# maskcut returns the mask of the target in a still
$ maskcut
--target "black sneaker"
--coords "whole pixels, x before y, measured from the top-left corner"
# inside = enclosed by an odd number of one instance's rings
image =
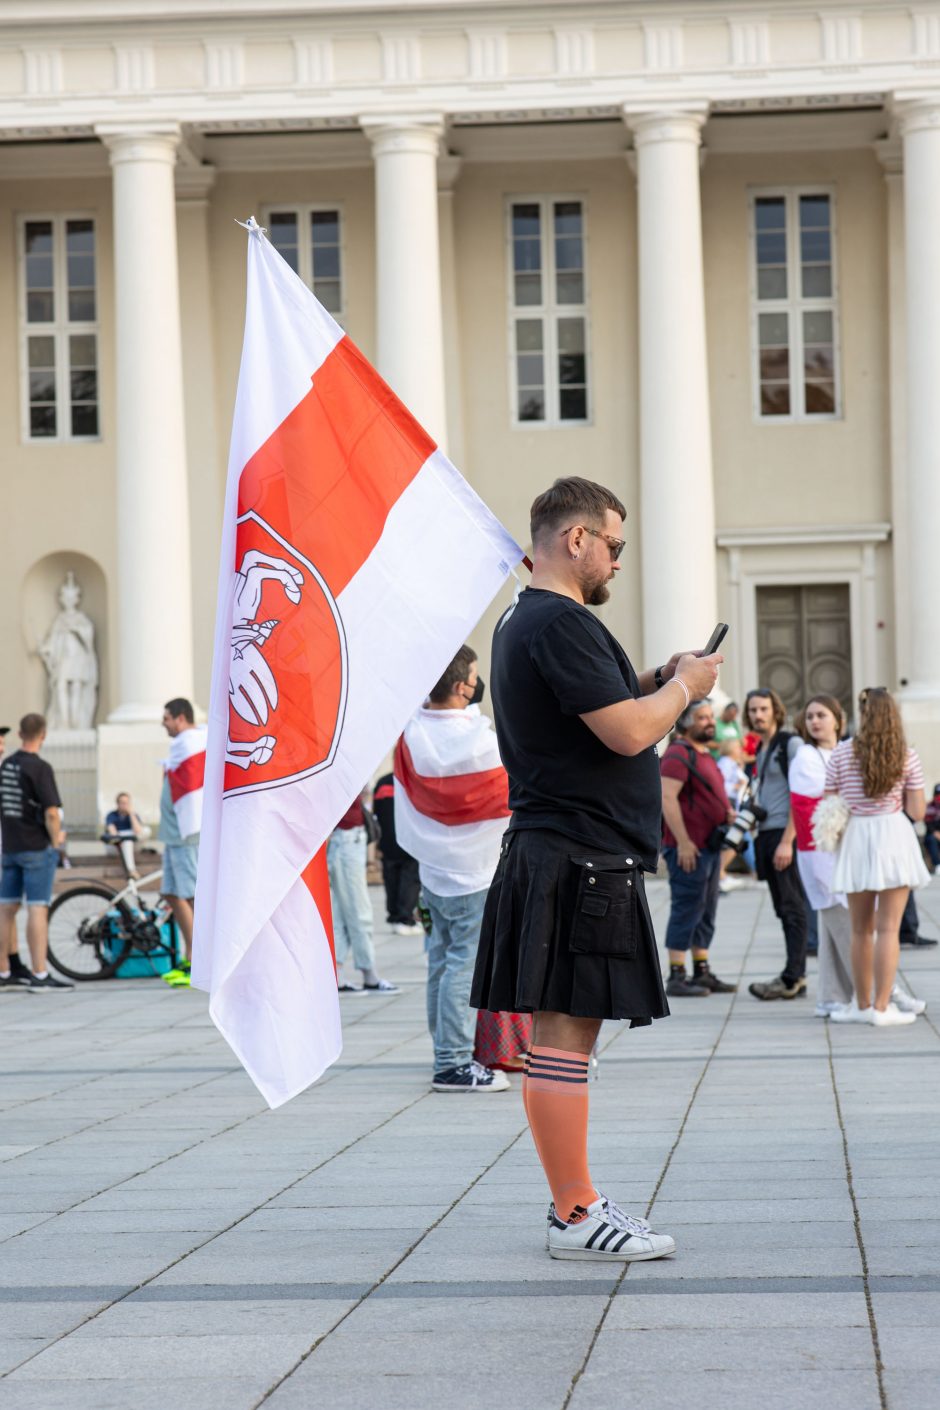
[[[706,987],[710,993],[737,993],[738,985],[721,981],[707,966],[702,970],[696,971],[693,977],[693,984]]]
[[[0,976],[0,992],[23,992],[25,989],[25,983],[12,973],[6,976]]]
[[[33,978],[32,971],[23,963],[18,954],[10,955],[10,965],[11,979],[13,983],[24,987],[28,985]]]
[[[26,991],[31,993],[62,992],[74,990],[75,986],[73,983],[56,979],[49,972],[42,978],[32,974]]]
[[[699,981],[697,977],[693,980],[686,975],[682,975],[668,978],[665,988],[666,995],[670,997],[697,997],[708,996],[711,990]]]
[[[432,1082],[432,1090],[440,1092],[486,1092],[507,1090],[510,1084],[504,1072],[487,1068],[473,1061],[466,1065],[435,1073]]]
[[[912,937],[900,937],[900,944],[902,948],[929,948],[937,946],[938,940],[934,938],[918,934]]]

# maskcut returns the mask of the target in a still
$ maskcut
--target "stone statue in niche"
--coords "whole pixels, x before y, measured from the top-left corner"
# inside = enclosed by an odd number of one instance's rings
[[[58,593],[58,599],[61,607],[39,649],[48,677],[47,723],[50,730],[89,730],[93,728],[96,708],[99,676],[94,640],[94,626],[88,616],[80,609],[81,589],[70,569]]]

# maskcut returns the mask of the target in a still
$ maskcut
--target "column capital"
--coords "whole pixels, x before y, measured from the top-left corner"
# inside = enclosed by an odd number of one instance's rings
[[[378,116],[363,116],[359,118],[359,126],[369,140],[375,156],[397,153],[418,153],[437,157],[440,149],[440,141],[445,129],[445,120],[443,114],[433,113]]]
[[[437,167],[437,174],[438,194],[453,195],[462,165],[462,157],[447,154],[438,158]]]
[[[902,143],[897,137],[890,137],[872,142],[872,149],[883,169],[886,179],[903,175],[903,148]]]
[[[101,140],[108,150],[112,167],[120,163],[136,161],[161,162],[175,167],[181,136],[181,129],[179,123],[158,121],[138,124],[120,123],[101,123],[95,125],[95,135]]]
[[[940,129],[940,92],[931,92],[920,95],[893,99],[892,107],[902,139],[913,133]]]
[[[634,135],[634,144],[637,148],[656,142],[687,142],[696,146],[700,146],[702,130],[709,115],[709,105],[704,103],[692,103],[680,106],[642,107],[626,102],[622,108],[623,120]]]

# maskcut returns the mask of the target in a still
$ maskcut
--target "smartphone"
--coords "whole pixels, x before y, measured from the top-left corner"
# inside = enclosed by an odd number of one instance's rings
[[[719,622],[716,626],[704,650],[703,655],[707,656],[716,652],[724,639],[729,629],[728,624]]]

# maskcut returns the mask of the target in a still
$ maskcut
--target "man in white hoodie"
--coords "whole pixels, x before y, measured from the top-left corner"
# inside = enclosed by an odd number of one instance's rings
[[[468,1004],[484,906],[509,816],[507,775],[502,766],[491,721],[478,708],[484,691],[473,649],[463,645],[431,693],[428,702],[409,722],[395,752],[395,826],[398,843],[418,861],[422,893],[433,923],[428,955],[427,1009],[434,1054],[433,1090],[441,1092],[479,1092],[503,1090],[509,1085],[504,1073],[488,1069],[473,1061],[476,1012]]]

